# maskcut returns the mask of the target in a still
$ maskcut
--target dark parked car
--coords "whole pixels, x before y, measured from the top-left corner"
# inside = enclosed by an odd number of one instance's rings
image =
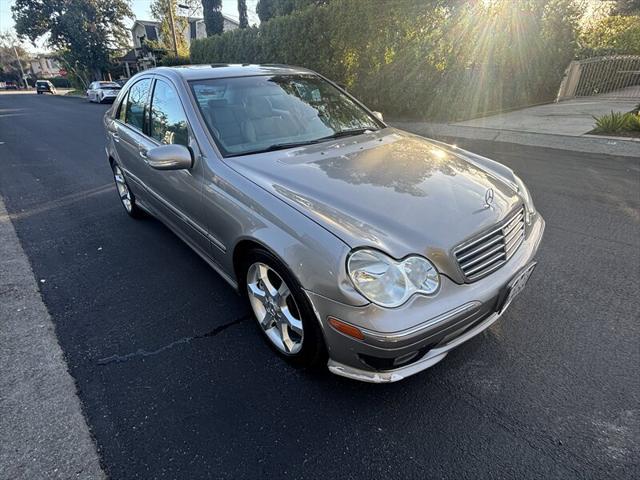
[[[7,81],[5,85],[5,90],[18,90],[18,86],[16,82],[12,81]]]
[[[36,90],[38,95],[45,93],[57,94],[55,87],[50,81],[44,80],[38,80],[36,83]]]

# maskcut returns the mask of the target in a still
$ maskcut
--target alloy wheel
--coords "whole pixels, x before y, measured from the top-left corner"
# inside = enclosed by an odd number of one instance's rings
[[[132,213],[132,199],[130,191],[124,177],[123,173],[121,169],[118,165],[114,165],[113,172],[114,170],[114,177],[119,196],[123,205],[127,212]]]
[[[247,290],[251,306],[260,326],[274,346],[283,353],[287,355],[294,355],[300,352],[303,344],[304,332],[300,312],[289,287],[275,270],[264,263],[256,262],[249,267],[247,274]]]

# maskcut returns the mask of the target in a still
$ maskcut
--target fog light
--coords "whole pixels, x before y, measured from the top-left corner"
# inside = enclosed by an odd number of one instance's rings
[[[331,326],[336,330],[346,335],[360,340],[364,340],[364,334],[356,327],[345,323],[333,317],[328,317],[328,321]]]

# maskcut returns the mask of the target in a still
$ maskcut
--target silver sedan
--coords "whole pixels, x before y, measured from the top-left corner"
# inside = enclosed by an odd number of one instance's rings
[[[310,70],[281,66],[232,65],[161,68],[141,72],[127,83],[105,116],[106,150],[121,201],[128,215],[136,218],[150,214],[164,222],[248,301],[260,330],[273,350],[298,367],[326,363],[331,372],[365,382],[393,382],[419,372],[443,359],[449,351],[476,335],[495,322],[524,287],[536,264],[533,260],[544,231],[544,221],[535,208],[526,186],[509,168],[482,156],[386,126],[380,114],[371,111],[335,84]]]

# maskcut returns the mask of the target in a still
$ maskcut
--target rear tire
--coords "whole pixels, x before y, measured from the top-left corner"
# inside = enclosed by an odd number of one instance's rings
[[[239,281],[248,300],[258,326],[270,347],[288,362],[297,367],[317,368],[326,364],[327,355],[323,335],[317,318],[307,298],[297,280],[284,264],[271,253],[263,249],[254,249],[248,253],[242,265]]]

